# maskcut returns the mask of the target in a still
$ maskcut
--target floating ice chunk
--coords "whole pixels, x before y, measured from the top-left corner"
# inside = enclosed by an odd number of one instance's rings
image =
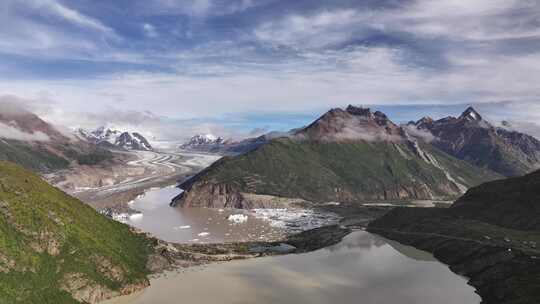
[[[186,229],[190,229],[191,227],[190,225],[187,225],[183,226],[178,226],[172,228],[175,230]]]
[[[328,203],[324,203],[323,205],[332,206],[338,206],[342,203],[338,202],[326,202]]]
[[[233,214],[228,217],[228,220],[236,224],[238,224],[242,223],[247,222],[248,218],[248,216],[243,214]]]
[[[137,221],[142,219],[143,218],[143,214],[141,213],[138,213],[130,215],[129,219],[132,221]]]
[[[206,232],[202,232],[197,235],[202,237],[210,235],[210,233]]]

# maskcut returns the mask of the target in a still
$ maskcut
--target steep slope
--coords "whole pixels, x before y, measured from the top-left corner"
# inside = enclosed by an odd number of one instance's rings
[[[513,178],[486,183],[471,189],[463,196],[453,204],[450,213],[457,215],[463,215],[470,218],[505,227],[514,229],[527,230],[536,230],[540,231],[540,170],[521,177]]]
[[[108,219],[81,202],[52,187],[35,175],[12,163],[0,161],[0,303],[77,303],[76,299],[80,301],[94,302],[102,298],[139,288],[148,284],[146,277],[146,260],[151,251],[150,242],[143,236],[132,233],[128,226]]]
[[[492,304],[529,303],[538,303],[540,299],[540,258],[540,175],[540,170],[525,176],[490,182],[471,189],[448,209],[432,208],[396,208],[370,224],[368,230],[403,243],[431,252],[439,259],[448,264],[454,272],[470,278],[470,284],[474,286],[482,297],[484,303]]]
[[[48,172],[68,167],[71,162],[77,162],[83,164],[95,164],[113,157],[106,151],[95,146],[66,136],[36,115],[16,105],[7,103],[0,103],[0,160],[8,160],[19,164],[27,168],[40,172]]]
[[[410,137],[405,130],[391,122],[384,114],[350,106],[347,110],[333,109],[306,128],[296,131],[292,137],[274,139],[243,155],[224,158],[179,187],[186,191],[173,201],[173,205],[186,206],[229,207],[241,208],[264,207],[245,193],[304,199],[315,202],[327,202],[331,201],[356,202],[376,200],[429,199],[457,196],[473,185],[500,177],[492,172],[476,168],[452,157],[425,143],[417,141]]]
[[[540,142],[531,136],[517,132],[495,127],[482,118],[483,117],[470,106],[459,118],[449,117],[434,121],[429,116],[409,125],[414,125],[419,129],[431,132],[435,138],[432,144],[445,152],[474,165],[487,168],[506,176],[519,176],[530,172],[540,167]]]

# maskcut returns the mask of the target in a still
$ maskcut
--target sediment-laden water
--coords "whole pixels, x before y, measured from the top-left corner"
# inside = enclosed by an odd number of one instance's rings
[[[436,261],[427,253],[389,241],[366,232],[358,231],[348,236],[339,244],[307,254],[263,258],[211,265],[203,269],[189,270],[183,273],[172,273],[153,279],[149,288],[138,294],[111,300],[105,304],[174,304],[178,303],[191,304],[219,303],[238,304],[248,303],[273,304],[316,304],[320,303],[363,304],[395,303],[406,304],[469,304],[480,303],[480,298],[474,293],[474,289],[466,284],[466,279],[453,274],[446,266]]]

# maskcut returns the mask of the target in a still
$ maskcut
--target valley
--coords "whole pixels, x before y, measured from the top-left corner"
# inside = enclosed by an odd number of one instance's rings
[[[126,204],[149,189],[174,185],[178,182],[198,172],[220,158],[220,155],[205,154],[192,152],[158,151],[132,151],[130,152],[114,152],[121,159],[116,165],[104,167],[96,167],[80,166],[46,175],[46,179],[56,186],[87,203],[98,210],[109,209],[119,212],[129,211]]]
[[[497,304],[540,304],[540,85],[540,1],[494,0],[333,0],[150,0],[146,1],[68,0],[0,0],[0,304]]]
[[[259,298],[270,281],[269,292],[279,287],[276,282],[294,287],[278,297],[268,296],[268,302],[296,303],[312,299],[306,296],[299,299],[299,283],[321,289],[311,295],[324,303],[337,294],[319,288],[326,286],[336,290],[345,304],[362,295],[369,303],[400,300],[405,303],[433,301],[437,294],[452,293],[454,297],[444,297],[450,303],[480,303],[478,293],[486,303],[528,303],[511,301],[534,298],[537,278],[531,271],[537,268],[537,212],[530,198],[535,197],[538,172],[516,179],[504,179],[508,172],[477,165],[477,159],[450,151],[439,141],[426,140],[424,124],[433,123],[453,136],[472,136],[463,144],[462,151],[472,146],[488,130],[488,138],[502,134],[493,141],[483,142],[493,151],[507,146],[519,158],[531,157],[519,164],[520,170],[533,170],[537,151],[535,140],[515,132],[511,136],[483,121],[478,113],[468,108],[460,117],[432,122],[428,118],[405,125],[396,125],[384,113],[350,105],[345,109],[332,109],[309,125],[278,136],[269,135],[233,142],[210,136],[194,136],[187,144],[162,150],[155,148],[139,134],[100,128],[92,133],[78,131],[86,140],[61,138],[64,147],[76,146],[86,151],[108,151],[105,159],[86,158],[68,161],[67,167],[41,171],[41,175],[54,187],[41,185],[44,196],[51,191],[77,208],[84,204],[86,217],[99,219],[112,234],[127,233],[130,244],[114,239],[104,246],[116,246],[112,252],[103,247],[100,256],[85,264],[78,255],[69,262],[87,272],[73,272],[70,266],[51,282],[55,297],[68,303],[71,298],[81,302],[97,303],[113,298],[110,303],[169,303],[174,297],[161,298],[171,285],[206,280],[212,287],[227,277],[239,277],[222,288],[237,288],[242,292],[220,294],[228,301]],[[3,210],[6,227],[16,227],[6,244],[13,244],[18,237],[25,239],[20,245],[33,258],[45,252],[52,257],[69,255],[71,247],[89,246],[87,230],[72,236],[65,223],[76,219],[60,206],[45,207],[27,223],[26,216],[34,213],[29,205],[19,210],[16,204],[22,191],[3,186],[8,199]],[[29,268],[46,277],[48,259],[17,269],[14,260],[29,258],[7,250],[7,255],[0,256],[0,272],[17,272],[26,278]],[[186,297],[189,301],[215,301],[210,294],[208,298],[191,288]],[[126,247],[137,251],[127,265],[118,257]],[[438,284],[433,293],[417,291],[430,282]],[[23,169],[6,164],[7,178]],[[372,285],[383,279],[394,294]],[[129,267],[137,270],[136,281],[124,276]],[[508,166],[512,158],[503,158],[492,167]],[[272,273],[285,264],[289,272]],[[32,226],[39,222],[47,222],[47,229]],[[505,290],[501,286],[501,274],[508,284]],[[25,183],[28,178],[17,177],[17,183]],[[434,258],[450,265],[450,271]],[[62,264],[63,260],[53,259],[52,264]],[[417,249],[397,244],[390,240],[413,246]],[[329,281],[322,273],[330,275],[335,281]],[[524,276],[529,283],[520,283]],[[182,288],[174,292],[187,293]]]

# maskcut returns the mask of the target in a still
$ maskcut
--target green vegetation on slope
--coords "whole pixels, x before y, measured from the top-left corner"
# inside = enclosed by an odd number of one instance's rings
[[[78,200],[49,185],[37,176],[15,164],[0,161],[0,303],[76,303],[71,294],[61,289],[69,289],[69,284],[76,281],[89,286],[100,286],[113,291],[129,284],[145,282],[147,273],[145,266],[147,258],[151,251],[151,244],[144,236],[132,233],[128,226],[106,218]]]
[[[535,230],[540,231],[540,171],[537,171],[521,177],[512,178],[490,182],[471,189],[453,205],[449,211],[456,215],[460,215],[509,228],[525,230]]]
[[[448,180],[444,172],[416,155],[408,145],[385,142],[330,142],[326,143],[307,141],[295,141],[282,137],[240,156],[223,159],[181,187],[188,189],[196,183],[233,184],[244,192],[273,195],[285,197],[297,197],[316,202],[332,201],[332,200],[353,202],[364,199],[392,199],[434,196],[442,197],[458,192],[456,185]],[[477,168],[447,155],[435,148],[427,147],[429,151],[459,182],[466,186],[473,186],[485,181],[501,177],[487,170]]]
[[[448,264],[454,272],[469,277],[471,285],[475,287],[482,298],[482,303],[492,304],[539,303],[540,297],[540,235],[540,170],[522,177],[500,180],[483,184],[470,190],[449,208],[396,208],[369,224],[368,230],[382,235],[388,238],[431,252],[440,260]]]
[[[53,170],[63,169],[69,166],[69,161],[48,151],[44,148],[36,147],[32,147],[27,144],[17,141],[0,139],[0,160],[5,160],[13,162],[32,170],[42,172]]]

